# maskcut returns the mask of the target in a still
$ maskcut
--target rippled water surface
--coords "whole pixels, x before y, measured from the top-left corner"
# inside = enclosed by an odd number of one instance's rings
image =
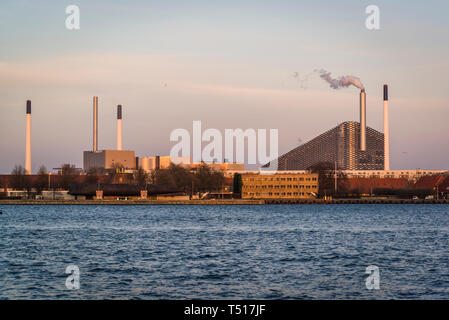
[[[292,205],[250,206],[167,206],[0,206],[3,213],[0,217],[0,299],[180,299],[184,298],[213,299],[237,298],[272,299],[449,299],[449,205]],[[80,290],[68,290],[65,286],[66,277],[65,270],[71,263],[80,267]],[[370,264],[380,268],[380,290],[368,290],[364,282],[368,276],[365,271]]]

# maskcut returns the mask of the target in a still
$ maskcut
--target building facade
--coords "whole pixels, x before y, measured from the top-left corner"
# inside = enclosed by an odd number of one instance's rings
[[[360,150],[360,124],[355,121],[345,122],[302,145],[281,156],[277,160],[277,164],[278,170],[306,170],[319,163],[329,163],[332,165],[337,165],[338,169],[345,170],[384,170],[384,135],[374,129],[367,127],[366,132],[366,151]]]
[[[251,173],[247,174],[242,174],[242,198],[247,199],[301,199],[316,198],[318,193],[318,174],[284,174],[280,173],[276,174],[266,174]]]
[[[411,182],[416,182],[422,177],[436,175],[449,174],[449,171],[445,170],[434,170],[417,169],[413,170],[344,170],[340,172],[347,178],[379,178],[402,179],[406,179]]]
[[[117,165],[122,165],[126,169],[136,169],[136,159],[134,151],[126,150],[103,150],[101,151],[84,151],[83,158],[83,168],[85,172],[92,168],[111,169]]]
[[[193,171],[197,170],[206,164],[208,166],[213,170],[224,172],[240,172],[244,171],[244,163],[214,163],[216,162],[208,163],[203,162],[197,163],[192,163],[190,157],[185,157],[177,156],[179,157],[163,156],[150,156],[148,157],[139,157],[137,162],[139,167],[148,172],[158,169],[165,169],[169,167],[171,163],[178,164],[188,169]]]
[[[138,167],[143,169],[144,171],[149,172],[158,169],[165,169],[169,167],[171,163],[186,166],[190,163],[190,157],[182,157],[160,156],[149,156],[147,157],[139,157],[137,163],[138,161]]]

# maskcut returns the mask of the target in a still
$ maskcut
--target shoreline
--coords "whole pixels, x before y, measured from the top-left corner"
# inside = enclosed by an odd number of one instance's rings
[[[218,199],[214,200],[0,200],[0,205],[262,205],[285,204],[305,204],[303,205],[319,204],[323,205],[330,204],[449,204],[449,199],[441,200],[422,200],[400,199],[336,199],[332,200],[314,199],[240,199],[231,199]]]

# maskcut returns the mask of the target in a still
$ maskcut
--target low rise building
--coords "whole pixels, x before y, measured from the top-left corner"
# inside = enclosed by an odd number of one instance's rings
[[[340,172],[344,175],[349,178],[383,178],[402,179],[406,179],[409,181],[414,182],[418,181],[421,177],[434,175],[441,174],[449,173],[447,170],[432,170],[416,169],[414,170],[341,170]]]
[[[242,198],[247,199],[299,199],[316,198],[318,193],[318,174],[295,174],[281,173],[271,174],[249,173],[241,174],[242,182]]]
[[[412,189],[424,189],[433,190],[438,198],[445,197],[449,196],[449,175],[435,175],[433,176],[428,176],[420,178],[412,187]]]
[[[349,194],[353,193],[356,194],[367,195],[371,195],[380,189],[385,190],[392,190],[407,189],[411,183],[407,179],[403,178],[344,178],[338,180],[338,191]]]
[[[186,166],[190,164],[190,157],[182,157],[160,156],[149,156],[147,157],[139,157],[137,161],[138,167],[143,169],[144,171],[149,172],[158,169],[165,169],[169,167],[171,163],[175,164],[179,164],[183,166]]]

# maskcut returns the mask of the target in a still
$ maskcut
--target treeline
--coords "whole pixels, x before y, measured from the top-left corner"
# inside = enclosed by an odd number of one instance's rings
[[[43,190],[56,189],[68,189],[69,185],[74,182],[78,174],[75,166],[73,165],[66,164],[61,167],[61,171],[59,175],[50,175],[44,165],[40,167],[36,175],[27,175],[25,169],[20,165],[16,165],[12,171],[8,186],[18,190],[28,190],[35,189],[39,195]]]
[[[191,194],[198,192],[219,192],[223,187],[225,182],[223,172],[216,171],[206,164],[199,167],[196,171],[192,172],[180,165],[171,164],[169,168],[155,170],[149,173],[140,168],[132,173],[125,173],[121,165],[116,165],[114,168],[107,170],[95,168],[90,169],[85,175],[80,175],[75,166],[66,164],[62,166],[58,175],[54,174],[50,176],[45,167],[41,167],[36,175],[26,175],[25,169],[19,165],[14,168],[7,186],[19,190],[25,190],[30,191],[35,189],[38,195],[44,190],[65,189],[69,189],[70,185],[76,183],[87,183],[132,184],[136,184],[143,189],[150,184],[155,184],[173,187],[182,190],[186,193]]]
[[[224,176],[222,172],[213,170],[210,166],[204,164],[198,168],[193,172],[179,165],[171,164],[168,168],[156,170],[148,177],[151,182],[155,184],[169,186],[179,188],[189,195],[198,192],[218,192],[224,187],[225,181]]]
[[[349,189],[346,185],[339,183],[348,177],[344,173],[337,171],[337,191],[335,187],[335,164],[327,162],[322,162],[308,168],[313,173],[317,173],[318,175],[319,188],[318,197],[331,196],[335,198],[359,198],[362,196],[366,195],[367,192],[357,188],[353,189]],[[435,194],[435,190],[429,189],[395,188],[394,188],[373,188],[371,192],[368,192],[376,196],[388,196],[406,199],[410,199],[414,197],[424,198]]]

